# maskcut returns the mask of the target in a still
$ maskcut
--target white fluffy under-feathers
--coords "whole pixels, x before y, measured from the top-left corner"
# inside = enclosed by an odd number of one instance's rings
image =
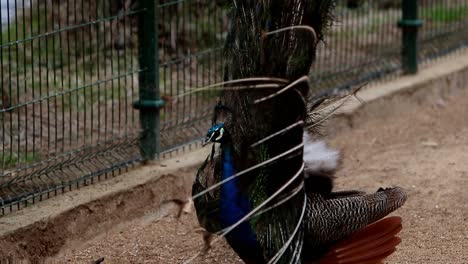
[[[331,172],[336,170],[339,164],[340,156],[339,152],[335,150],[329,148],[326,143],[322,140],[312,140],[310,136],[307,132],[304,132],[303,138],[304,146],[304,152],[303,157],[305,165],[307,171],[320,173],[327,172]]]

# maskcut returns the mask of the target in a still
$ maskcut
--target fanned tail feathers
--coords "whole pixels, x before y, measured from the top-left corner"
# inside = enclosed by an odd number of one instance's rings
[[[402,240],[396,236],[402,229],[402,221],[400,217],[396,216],[392,216],[378,221],[355,233],[348,238],[334,245],[322,259],[317,263],[322,264],[375,264],[380,263],[395,251],[397,246]]]
[[[345,104],[349,103],[351,98],[355,97],[361,102],[357,94],[366,84],[352,88],[348,91],[339,94],[327,95],[329,94],[312,96],[308,100],[307,105],[307,109],[306,128],[319,135],[321,134],[321,128],[326,120],[330,119],[333,115],[337,114],[338,110],[342,108]]]

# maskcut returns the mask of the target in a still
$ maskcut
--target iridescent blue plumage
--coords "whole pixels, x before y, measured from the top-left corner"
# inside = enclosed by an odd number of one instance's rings
[[[219,210],[219,217],[222,229],[227,228],[235,224],[252,210],[252,204],[245,194],[241,192],[238,186],[238,178],[225,182],[221,187]],[[257,263],[263,262],[263,257],[260,253],[261,249],[256,237],[248,221],[245,221],[230,233],[226,237],[228,242],[243,259],[248,256],[248,259]],[[219,123],[212,126],[209,130],[206,137],[207,141],[216,142],[221,144],[221,161],[222,165],[221,180],[225,180],[236,173],[235,165],[232,150],[232,146],[229,135],[224,128],[224,124]],[[254,254],[251,252],[257,252]]]
[[[224,128],[224,124],[223,123],[219,123],[214,125],[208,130],[207,134],[207,138],[211,137],[212,134],[213,136],[215,132],[216,134],[216,131],[218,131],[222,128]]]

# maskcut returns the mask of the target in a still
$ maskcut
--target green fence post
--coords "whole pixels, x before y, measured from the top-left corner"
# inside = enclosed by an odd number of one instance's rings
[[[417,73],[418,69],[418,62],[417,58],[418,52],[418,28],[422,25],[423,21],[418,19],[418,0],[403,0],[402,11],[402,20],[398,21],[398,25],[402,30],[402,64],[404,73],[409,74],[413,74]]]
[[[141,70],[139,74],[139,100],[133,103],[133,107],[140,110],[140,124],[141,128],[140,137],[140,149],[141,155],[144,161],[152,160],[159,158],[160,148],[160,109],[164,104],[159,95],[159,66],[158,43],[158,0],[139,0],[139,6],[143,11],[138,18],[138,42],[139,64]]]

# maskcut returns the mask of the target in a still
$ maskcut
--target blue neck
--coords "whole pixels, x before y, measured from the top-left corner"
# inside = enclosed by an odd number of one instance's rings
[[[238,187],[238,179],[232,179],[222,185],[221,190],[220,218],[224,229],[234,224],[251,211],[251,204],[245,195],[241,193]],[[223,167],[222,172],[222,181],[236,173],[232,154],[231,144],[226,143],[221,145],[222,151],[222,163]],[[248,221],[247,221],[237,227],[230,235],[231,239],[235,240],[239,240],[239,242],[256,244],[256,238],[252,230]]]
[[[231,149],[231,144],[227,143],[228,144],[222,144],[222,161],[223,167],[222,172],[222,181],[228,178],[236,173],[232,156]],[[222,185],[221,190],[221,196],[223,201],[233,206],[235,205],[233,203],[239,195],[238,182],[237,178],[234,179],[229,181]]]

